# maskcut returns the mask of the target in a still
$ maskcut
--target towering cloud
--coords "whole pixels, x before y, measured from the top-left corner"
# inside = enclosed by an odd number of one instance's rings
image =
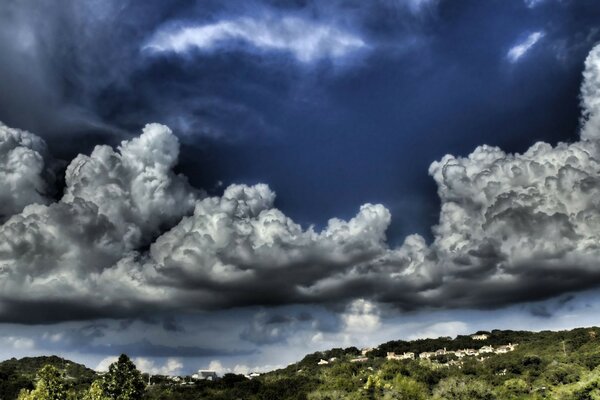
[[[28,132],[9,128],[0,123],[0,180],[2,187],[0,194],[0,221],[9,216],[22,211],[26,205],[34,203],[47,204],[49,200],[54,181],[53,162],[48,156],[45,142],[40,138]]]
[[[596,47],[587,59],[582,92],[583,124],[581,141],[569,144],[536,143],[523,154],[507,154],[497,147],[481,146],[467,157],[446,156],[430,166],[429,172],[437,184],[441,207],[439,223],[433,228],[434,240],[430,245],[419,235],[408,236],[400,247],[389,248],[385,234],[392,216],[383,205],[364,204],[351,220],[331,219],[321,231],[300,226],[274,206],[275,194],[267,185],[231,185],[221,196],[205,197],[172,171],[178,160],[179,142],[166,126],[148,124],[139,138],[124,142],[116,149],[98,145],[90,156],[79,155],[67,168],[65,193],[61,200],[52,204],[44,194],[47,186],[44,143],[32,134],[5,128],[0,129],[0,176],[10,189],[3,194],[2,213],[15,214],[0,227],[0,321],[33,322],[102,316],[135,316],[148,304],[160,309],[195,310],[237,306],[303,303],[345,303],[347,307],[343,318],[348,328],[376,327],[380,320],[376,302],[387,303],[402,309],[458,307],[496,307],[515,302],[546,298],[600,284],[600,151],[597,132],[599,51]],[[260,336],[257,330],[246,335],[253,340]],[[275,331],[271,340],[280,338]]]

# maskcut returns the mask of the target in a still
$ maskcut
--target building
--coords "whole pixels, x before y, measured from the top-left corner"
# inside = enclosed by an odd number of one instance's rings
[[[317,364],[318,365],[326,365],[330,363],[327,360],[321,359],[320,360]]]
[[[388,352],[386,358],[389,360],[398,360],[413,359],[415,358],[415,354],[412,352],[406,352],[401,355],[397,355],[393,352]]]
[[[359,362],[364,362],[368,361],[368,358],[366,357],[358,357],[360,358],[355,358],[350,360],[350,362],[354,363]]]
[[[491,346],[484,346],[479,349],[479,354],[492,353],[494,352],[494,348]]]
[[[255,372],[253,372],[244,376],[248,379],[252,379],[260,376],[262,374]]]
[[[446,353],[446,348],[442,349],[439,349],[435,351],[435,356],[439,356],[446,355],[447,351]]]
[[[193,375],[192,378],[196,379],[199,380],[205,380],[214,381],[218,379],[217,373],[215,371],[209,370],[199,370],[198,373]],[[194,376],[197,376],[197,378],[194,378]]]
[[[489,336],[488,334],[476,334],[471,336],[471,339],[481,341],[486,340],[490,337]]]
[[[516,348],[517,344],[512,345],[514,344],[509,343],[508,345],[500,346],[499,347],[495,349],[495,353],[498,354],[502,354],[515,350],[515,346]]]
[[[474,356],[478,355],[478,351],[474,349],[464,349],[464,354],[468,356]]]
[[[432,352],[423,352],[419,354],[419,358],[424,359],[428,359],[436,355]]]
[[[368,347],[366,348],[362,348],[361,350],[361,354],[363,357],[367,355],[368,352],[375,350],[374,348]]]

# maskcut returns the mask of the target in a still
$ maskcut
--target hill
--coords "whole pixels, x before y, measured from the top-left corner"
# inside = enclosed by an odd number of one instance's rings
[[[220,400],[255,400],[396,399],[486,399],[600,399],[600,328],[592,327],[557,332],[547,331],[537,332],[498,330],[479,332],[474,339],[472,335],[408,341],[398,340],[384,343],[374,349],[338,348],[310,354],[285,368],[260,375],[251,379],[240,375],[228,374],[216,381],[193,380],[190,376],[177,379],[166,377],[152,377],[153,384],[147,387],[144,399],[155,400],[203,399]],[[46,364],[52,364],[62,369],[75,385],[84,388],[96,377],[94,372],[80,365],[55,357],[38,357],[0,362],[0,399],[8,400],[16,398],[15,389],[22,384],[30,385],[37,369]]]
[[[28,357],[20,359],[12,359],[0,362],[0,400],[6,400],[15,399],[21,389],[32,389],[35,381],[37,372],[45,365],[50,365],[54,366],[64,373],[67,380],[73,385],[76,390],[87,387],[97,377],[95,372],[83,365],[55,356],[43,356],[39,357]]]

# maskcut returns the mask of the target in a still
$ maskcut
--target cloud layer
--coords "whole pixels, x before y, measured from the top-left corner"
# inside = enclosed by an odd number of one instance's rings
[[[330,25],[317,23],[297,17],[268,16],[259,18],[245,17],[202,25],[171,28],[166,28],[159,30],[144,48],[154,53],[170,52],[184,54],[193,49],[204,51],[227,48],[245,48],[240,43],[251,46],[251,51],[273,51],[291,53],[299,62],[308,63],[326,58],[335,60],[368,46],[360,37]]]
[[[597,133],[600,51],[596,47],[587,58],[582,91],[583,116],[581,141],[569,144],[536,143],[523,154],[507,154],[497,147],[480,146],[467,157],[446,156],[430,166],[429,172],[437,184],[441,205],[439,223],[433,228],[434,240],[429,246],[420,235],[409,235],[401,246],[390,249],[385,238],[392,214],[381,204],[364,204],[353,219],[331,219],[322,230],[302,227],[275,207],[275,194],[267,185],[230,185],[221,196],[209,197],[189,185],[185,177],[173,172],[179,153],[179,142],[167,127],[156,124],[147,125],[140,137],[124,142],[116,149],[98,145],[89,156],[78,155],[67,168],[65,194],[59,202],[51,202],[44,192],[53,179],[47,172],[44,141],[32,134],[3,127],[0,131],[0,177],[8,189],[1,212],[13,215],[0,226],[0,320],[32,323],[107,316],[118,317],[141,315],[143,309],[202,310],[241,306],[307,303],[349,304],[343,317],[348,329],[378,326],[380,317],[372,302],[388,303],[401,309],[460,307],[496,307],[516,302],[536,300],[599,285],[600,234],[600,152]],[[249,340],[279,340],[280,331],[261,332],[249,329],[246,333]]]

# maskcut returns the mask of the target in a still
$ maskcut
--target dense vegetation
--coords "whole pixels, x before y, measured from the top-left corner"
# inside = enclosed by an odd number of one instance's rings
[[[186,384],[176,383],[166,377],[153,377],[153,384],[145,387],[145,379],[125,356],[112,366],[109,373],[100,377],[84,367],[55,357],[15,360],[0,363],[0,400],[42,400],[83,399],[87,400],[130,399],[174,400],[215,399],[279,400],[284,399],[305,400],[346,399],[487,399],[572,399],[583,400],[600,399],[600,328],[583,328],[570,331],[538,333],[494,330],[486,341],[475,341],[468,336],[410,341],[390,341],[367,353],[368,360],[363,362],[349,362],[361,354],[357,348],[336,349],[309,354],[302,361],[250,380],[238,375],[228,374],[216,382],[185,379]],[[464,357],[461,364],[447,365],[448,357],[442,356],[429,360],[385,360],[386,353],[420,352],[441,349],[453,350],[503,345],[508,343],[519,343],[514,351],[503,354],[492,354],[481,360],[476,357]],[[317,365],[320,359],[336,359],[325,365]],[[60,388],[50,396],[48,387],[53,385]],[[41,369],[47,363],[54,367]]]

